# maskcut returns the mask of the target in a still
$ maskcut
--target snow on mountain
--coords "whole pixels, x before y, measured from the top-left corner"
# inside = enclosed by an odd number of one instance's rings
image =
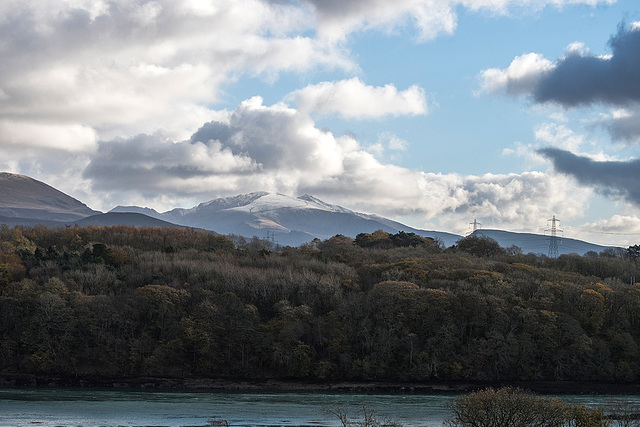
[[[243,207],[248,205],[259,199],[271,195],[267,192],[251,192],[253,193],[244,194],[231,197],[214,199],[200,204],[192,209],[187,209],[186,211],[205,209],[219,210],[237,208]]]
[[[361,215],[349,209],[336,205],[329,204],[322,201],[310,195],[306,194],[302,196],[300,196],[296,199],[298,199],[309,203],[309,206],[312,206],[331,211],[345,213],[350,213],[358,215]]]
[[[277,193],[267,193],[254,199],[249,203],[229,209],[257,214],[265,214],[269,212],[285,209],[313,209],[330,210],[330,208],[311,202]]]

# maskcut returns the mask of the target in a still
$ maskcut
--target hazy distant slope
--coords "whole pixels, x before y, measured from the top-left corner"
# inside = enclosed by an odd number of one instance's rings
[[[178,225],[140,213],[109,212],[109,213],[95,215],[84,218],[74,222],[80,226],[85,226],[89,225],[102,226],[125,225],[139,227],[182,227]]]
[[[464,236],[446,232],[417,229],[392,220],[375,215],[361,214],[357,214],[363,217],[371,219],[376,221],[391,228],[397,232],[401,231],[414,233],[424,237],[430,237],[439,240],[447,247],[449,247],[453,245]]]
[[[519,247],[523,253],[548,254],[550,239],[551,237],[537,234],[508,232],[500,230],[485,229],[481,229],[474,232],[474,235],[490,237],[495,240],[504,248],[514,245]],[[558,255],[572,253],[576,253],[583,256],[586,252],[593,251],[597,253],[612,247],[599,245],[569,238],[562,238],[558,240]]]
[[[158,219],[162,219],[163,216],[164,215],[151,208],[146,207],[130,206],[117,206],[109,211],[109,213],[137,213],[145,215],[154,218]]]
[[[4,172],[0,172],[0,216],[17,219],[22,218],[32,220],[55,221],[72,221],[100,213],[91,209],[81,202],[44,183],[26,176]]]

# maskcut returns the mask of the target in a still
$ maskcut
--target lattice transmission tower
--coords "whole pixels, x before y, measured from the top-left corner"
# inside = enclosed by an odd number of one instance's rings
[[[562,233],[562,230],[557,228],[557,223],[561,222],[553,214],[553,218],[548,220],[548,223],[551,222],[551,227],[545,230],[550,232],[548,256],[552,258],[558,258],[558,245],[561,239],[558,237],[558,233]]]
[[[471,223],[469,223],[470,226],[473,225],[473,229],[472,234],[476,232],[482,225],[481,223],[477,222],[477,219],[473,219],[475,220]]]
[[[276,232],[267,230],[266,232],[267,236],[266,235],[266,240],[270,242],[273,248],[275,248],[277,245],[276,236],[275,238],[275,233]]]

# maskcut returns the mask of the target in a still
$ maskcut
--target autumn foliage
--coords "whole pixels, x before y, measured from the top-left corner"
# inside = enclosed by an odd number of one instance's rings
[[[630,277],[639,275],[636,260],[623,251],[586,256],[566,255],[557,259],[497,249],[491,242],[463,242],[446,250],[435,241],[406,233],[394,235],[380,231],[354,239],[340,235],[294,248],[274,248],[269,242],[217,235],[203,230],[124,227],[12,228],[0,227],[0,372],[7,374],[120,377],[145,376],[262,379],[436,381],[509,381],[576,380],[626,383],[640,380],[640,286],[628,284]]]

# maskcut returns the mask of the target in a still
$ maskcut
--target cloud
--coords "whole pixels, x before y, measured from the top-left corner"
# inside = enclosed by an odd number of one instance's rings
[[[255,97],[241,103],[235,111],[223,119],[205,124],[188,140],[175,142],[161,135],[139,135],[132,138],[101,141],[100,148],[85,171],[85,176],[93,180],[97,189],[108,190],[155,192],[168,192],[174,194],[197,194],[210,193],[212,188],[222,192],[253,191],[257,188],[285,190],[321,175],[341,173],[342,149],[356,143],[348,138],[335,138],[329,133],[318,130],[308,116],[281,104],[269,107],[263,106],[261,98]]]
[[[408,149],[409,143],[405,140],[395,135],[390,132],[384,132],[380,134],[378,139],[379,143],[385,143],[388,149],[394,151],[405,151]]]
[[[449,221],[468,222],[468,217],[488,218],[494,224],[533,222],[554,212],[567,218],[578,216],[583,212],[590,191],[578,191],[569,178],[538,172],[527,172],[519,174],[487,174],[479,176],[420,172],[380,161],[371,151],[349,136],[338,137],[329,132],[318,129],[309,115],[280,103],[265,107],[261,98],[255,97],[243,102],[233,111],[201,126],[188,140],[176,141],[157,134],[101,141],[99,149],[85,170],[84,177],[90,180],[95,192],[109,195],[108,200],[128,200],[137,195],[137,204],[158,202],[159,195],[178,205],[259,190],[275,191],[293,195],[308,193],[329,201],[357,210],[395,217],[406,215],[418,216],[427,222],[446,212]],[[385,149],[403,149],[405,145],[388,134]]]
[[[616,34],[609,41],[612,54],[607,57],[600,57],[586,54],[580,51],[570,51],[566,57],[559,60],[552,71],[541,78],[533,91],[533,95],[536,102],[554,102],[568,107],[598,103],[621,105],[640,101],[640,75],[638,71],[640,67],[640,29],[626,29],[621,26]]]
[[[350,79],[336,82],[325,82],[305,87],[290,94],[288,98],[293,99],[298,109],[312,114],[325,115],[338,114],[345,118],[352,119],[373,119],[385,116],[414,115],[422,115],[428,112],[425,91],[421,88],[414,85],[403,91],[398,91],[394,85],[389,84],[382,87],[376,87],[365,85],[359,78],[355,77]]]
[[[76,0],[63,2],[52,0],[7,0],[0,7],[0,57],[0,119],[26,123],[71,124],[94,129],[102,140],[160,131],[176,139],[187,138],[191,130],[205,120],[211,110],[224,96],[222,87],[244,76],[254,76],[273,81],[283,72],[304,73],[319,70],[335,70],[351,73],[359,69],[343,40],[353,31],[365,28],[395,28],[410,23],[418,29],[419,38],[426,39],[454,31],[457,7],[500,11],[517,2],[502,0],[465,1],[401,0],[394,2],[375,0],[334,1],[238,0],[232,2],[216,0]],[[414,114],[424,107],[419,87],[396,93],[394,98],[406,96],[405,103],[415,102],[397,114]],[[562,4],[561,0],[530,0],[529,5]],[[336,110],[340,106],[332,105],[330,110],[342,114],[352,110]],[[581,0],[592,5],[594,0]]]
[[[628,161],[595,161],[587,157],[578,156],[568,151],[555,148],[545,148],[538,151],[553,162],[555,170],[573,177],[579,182],[585,185],[593,186],[602,193],[608,196],[621,197],[634,204],[640,205],[640,160],[636,159]]]
[[[316,127],[312,114],[337,114],[350,119],[370,119],[400,115],[419,115],[428,113],[424,91],[420,87],[368,86],[357,78],[311,85],[295,93],[301,99],[293,108],[282,103],[266,106],[258,96],[242,102],[234,111],[219,111],[225,86],[247,76],[274,81],[283,73],[312,74],[325,71],[353,73],[359,69],[346,41],[354,31],[410,31],[421,42],[456,30],[458,9],[506,14],[515,8],[538,9],[550,5],[606,3],[598,0],[352,0],[237,0],[232,2],[216,0],[9,0],[0,3],[0,151],[4,168],[26,173],[67,190],[96,208],[105,210],[122,203],[148,204],[157,208],[193,204],[209,198],[265,189],[291,194],[310,193],[358,210],[390,215],[414,214],[428,220],[447,212],[452,222],[471,215],[492,218],[497,222],[530,221],[554,211],[566,218],[581,214],[588,191],[579,192],[568,177],[537,173],[467,176],[421,172],[386,163],[351,136],[339,136]],[[526,79],[549,64],[543,57],[522,57],[520,75],[516,66],[505,74],[512,94],[527,92],[539,79]],[[407,146],[404,140],[386,137],[380,141],[382,150],[401,151]],[[351,104],[356,97],[368,101]],[[565,183],[560,190],[553,184]]]
[[[597,221],[593,223],[589,223],[582,226],[586,229],[590,229],[597,232],[609,234],[633,234],[640,235],[640,220],[637,216],[621,215],[616,214],[610,218]]]
[[[578,151],[584,142],[584,136],[575,133],[565,125],[560,125],[553,123],[543,123],[536,127],[535,132],[534,131],[536,140],[552,144],[554,147],[566,149],[570,151]]]
[[[568,46],[563,57],[553,62],[536,53],[529,53],[516,57],[506,69],[493,68],[482,71],[480,75],[480,93],[500,95],[528,96],[533,102],[541,104],[555,104],[566,108],[583,107],[595,104],[612,106],[622,108],[600,122],[614,140],[629,143],[640,143],[640,127],[637,119],[640,112],[640,32],[640,26],[635,23],[629,26],[620,25],[616,34],[611,37],[608,43],[611,51],[611,55],[592,55],[582,42],[574,42]]]
[[[564,57],[553,63],[535,52],[516,57],[506,70],[496,69],[488,69],[481,73],[481,86],[484,91],[493,94],[505,93],[513,95],[529,94],[536,103],[552,102],[567,107],[582,106],[597,103],[616,105],[626,105],[640,101],[640,75],[637,71],[640,67],[640,29],[633,25],[629,30],[620,25],[619,31],[608,41],[612,54],[608,56],[597,56],[589,54],[582,43],[572,43],[568,48]]]
[[[380,0],[354,0],[346,2],[337,0],[306,0],[305,3],[311,5],[318,19],[318,32],[320,37],[335,40],[343,39],[352,32],[364,29],[383,29],[390,31],[396,26],[411,22],[418,30],[418,39],[423,40],[431,40],[441,33],[451,33],[455,30],[457,19],[454,9],[457,2],[448,1],[420,0],[402,0],[391,2]]]
[[[107,142],[102,142],[98,151],[85,171],[85,175],[94,179],[96,189],[119,190],[128,190],[134,188],[144,193],[159,192],[181,181],[188,181],[208,176],[225,175],[232,173],[240,174],[256,169],[256,165],[246,156],[233,154],[229,148],[224,148],[217,140],[206,144],[200,142],[190,143],[175,143],[159,135],[141,135],[126,139],[118,139]],[[181,186],[177,185],[174,191],[181,191]]]
[[[572,234],[576,234],[588,241],[595,242],[611,239],[615,239],[615,245],[623,247],[637,244],[640,234],[640,217],[633,215],[621,215],[617,214],[609,218],[604,219],[584,224],[574,229]]]
[[[616,141],[640,142],[640,128],[637,124],[640,100],[640,28],[635,24],[628,27],[620,25],[616,34],[609,39],[611,54],[606,56],[592,55],[582,43],[573,43],[567,48],[565,56],[553,63],[536,54],[532,53],[516,58],[506,70],[488,69],[481,74],[481,86],[483,91],[492,94],[527,95],[536,103],[553,103],[567,108],[588,106],[593,104],[608,105],[620,108],[600,119],[600,123]],[[542,124],[536,130],[536,139],[552,144],[555,146],[540,149],[536,152],[552,161],[556,171],[574,178],[583,185],[592,187],[607,197],[620,198],[640,206],[640,160],[636,159],[625,161],[601,160],[574,154],[580,148],[584,141],[580,135],[576,135],[564,125]],[[601,154],[599,158],[607,158]]]
[[[175,0],[135,1],[118,0],[65,2],[32,0],[11,1],[3,3],[0,18],[0,33],[4,35],[0,47],[0,116],[23,122],[57,121],[67,123],[73,122],[96,129],[102,137],[151,133],[161,129],[176,137],[187,137],[186,132],[201,123],[210,105],[220,100],[221,86],[244,74],[272,79],[282,71],[303,72],[318,68],[352,70],[357,67],[342,47],[313,38],[314,20],[310,11],[295,4],[272,4],[257,0],[183,2]]]
[[[76,124],[59,124],[37,123],[0,119],[0,145],[7,149],[23,152],[32,150],[43,151],[56,151],[73,153],[92,152],[97,146],[97,134],[92,128]]]
[[[515,58],[506,70],[495,68],[484,70],[481,74],[481,92],[485,92],[494,95],[502,94],[517,95],[529,94],[535,89],[538,83],[543,76],[553,69],[553,63],[536,53],[528,53]]]
[[[453,33],[457,25],[457,8],[464,7],[474,11],[487,11],[491,13],[505,15],[514,10],[529,12],[541,10],[548,5],[559,7],[570,4],[582,4],[595,5],[603,3],[611,3],[616,0],[527,0],[523,1],[505,0],[398,0],[391,2],[384,0],[352,0],[348,1],[332,0],[303,0],[312,7],[318,19],[318,31],[321,37],[337,40],[345,38],[351,32],[370,29],[380,29],[391,31],[402,26],[413,26],[417,31],[417,40],[422,41],[430,40],[440,35]],[[270,0],[277,3],[282,0]]]
[[[609,133],[613,140],[629,144],[640,143],[640,108],[636,105],[631,109],[620,109],[613,112],[610,116],[606,116],[601,122],[601,124]]]

